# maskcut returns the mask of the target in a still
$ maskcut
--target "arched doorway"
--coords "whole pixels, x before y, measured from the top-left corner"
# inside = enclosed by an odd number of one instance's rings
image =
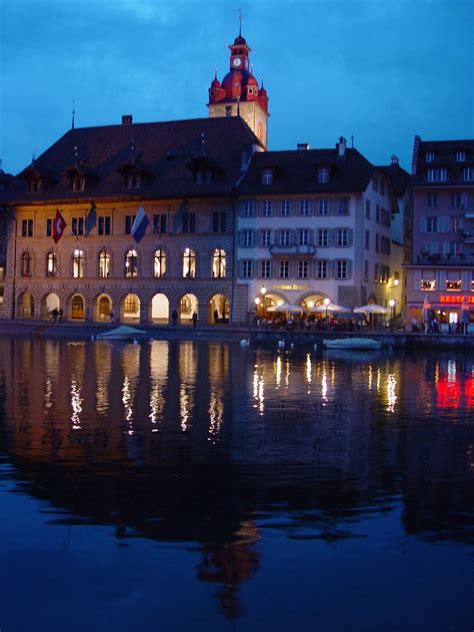
[[[194,294],[186,294],[181,298],[180,305],[180,322],[183,324],[192,324],[192,316],[195,311],[199,316],[198,307],[198,300]]]
[[[275,314],[277,306],[283,304],[285,301],[281,296],[273,293],[268,293],[266,294],[262,294],[256,298],[259,300],[255,300],[255,306],[256,312],[258,317],[263,318],[271,319],[274,314]]]
[[[82,296],[77,294],[72,297],[71,302],[71,319],[76,320],[85,320],[85,304],[84,300]]]
[[[112,305],[112,301],[110,297],[105,294],[101,294],[97,299],[96,307],[97,311],[96,315],[96,319],[101,322],[113,321]]]
[[[165,294],[161,293],[158,293],[153,296],[152,301],[151,318],[152,322],[156,323],[160,323],[167,324],[169,321],[169,301]]]
[[[47,319],[51,318],[52,314],[54,311],[58,312],[60,308],[60,300],[58,296],[54,293],[50,293],[43,298],[41,310],[43,318]]]
[[[229,302],[227,296],[223,294],[216,294],[211,297],[209,304],[208,322],[211,324],[228,324],[229,322],[230,313]]]
[[[18,316],[21,318],[29,319],[33,318],[34,314],[34,300],[32,295],[28,292],[24,292],[18,296]]]
[[[307,313],[313,311],[317,307],[322,305],[325,297],[319,294],[313,294],[305,296],[303,299],[302,298],[299,302],[303,309]]]
[[[140,301],[139,297],[135,294],[130,293],[125,296],[122,303],[122,316],[123,320],[140,322]]]

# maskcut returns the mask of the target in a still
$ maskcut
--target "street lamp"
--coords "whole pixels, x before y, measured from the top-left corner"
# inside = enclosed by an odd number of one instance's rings
[[[389,303],[391,310],[391,330],[393,333],[394,323],[394,315],[396,300],[392,298],[393,299],[390,299]]]
[[[261,296],[262,313],[262,317],[266,316],[265,315],[265,297],[267,290],[265,286],[263,285],[260,290]]]
[[[330,302],[329,298],[325,298],[323,302],[324,302],[325,308],[325,312],[326,324],[328,327],[328,307]]]

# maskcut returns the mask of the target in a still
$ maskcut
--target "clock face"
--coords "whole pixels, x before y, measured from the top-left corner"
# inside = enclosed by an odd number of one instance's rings
[[[237,57],[235,59],[234,57],[232,64],[233,62],[233,67],[237,68],[241,66],[242,62],[241,58]]]

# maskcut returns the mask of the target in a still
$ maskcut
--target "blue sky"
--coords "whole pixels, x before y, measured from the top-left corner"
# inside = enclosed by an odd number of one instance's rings
[[[207,90],[217,66],[219,79],[227,72],[229,54],[225,47],[238,33],[238,9],[243,11],[243,33],[254,50],[252,57],[256,78],[263,77],[270,98],[269,149],[293,149],[298,142],[309,142],[312,148],[335,146],[338,135],[354,136],[354,144],[372,163],[387,164],[392,153],[399,155],[402,165],[409,170],[414,133],[426,139],[474,138],[474,2],[470,0],[260,0],[248,1],[116,0],[0,0],[0,157],[5,171],[16,173],[31,161],[32,153],[40,154],[70,128],[73,96],[76,103],[76,127],[119,123],[123,113],[131,113],[137,122],[207,117]]]

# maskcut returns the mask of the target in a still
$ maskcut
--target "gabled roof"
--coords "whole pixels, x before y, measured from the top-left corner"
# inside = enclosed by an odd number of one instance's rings
[[[377,167],[377,169],[381,171],[387,175],[391,181],[394,192],[397,197],[404,195],[407,191],[410,181],[410,174],[402,168],[397,164],[392,164],[390,165]]]
[[[83,191],[71,191],[67,179],[61,178],[45,191],[29,193],[22,178],[17,177],[7,191],[0,192],[0,203],[51,202],[58,200],[72,200],[126,197],[160,198],[225,196],[230,194],[241,174],[243,148],[260,143],[250,129],[240,117],[224,117],[153,123],[138,123],[73,129],[69,131],[34,161],[37,168],[61,174],[76,161],[77,157],[87,156],[87,169],[92,171],[98,179]],[[223,175],[216,183],[196,184],[192,174],[186,166],[202,149],[204,138],[206,149],[222,170]],[[142,160],[154,177],[140,189],[125,189],[124,179],[117,170],[129,160],[131,142]]]
[[[428,169],[435,169],[444,168],[448,170],[448,180],[444,182],[436,182],[436,186],[448,186],[459,181],[463,181],[462,177],[464,168],[469,167],[474,168],[474,139],[437,141],[433,140],[423,141],[419,136],[415,136],[412,165],[412,184],[428,184],[433,187],[433,182],[427,182],[427,173]],[[465,153],[465,161],[456,161],[456,153],[461,151]],[[431,162],[426,162],[426,154],[434,153],[434,158]]]
[[[275,151],[254,154],[248,171],[238,187],[238,193],[242,195],[266,195],[342,193],[362,192],[366,189],[376,168],[355,149],[346,149],[344,157],[338,158],[338,149]],[[273,167],[277,169],[272,185],[261,184],[261,173],[263,168]],[[328,167],[330,171],[329,183],[319,183],[317,170],[322,167]]]

